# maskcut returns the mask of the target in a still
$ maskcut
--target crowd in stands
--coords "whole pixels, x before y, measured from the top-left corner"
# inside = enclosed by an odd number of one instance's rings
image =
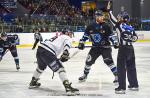
[[[47,15],[68,15],[73,17],[77,15],[80,15],[80,13],[79,9],[76,8],[72,6],[70,6],[67,0],[18,0],[19,4],[20,3],[29,10],[30,15],[38,14]]]
[[[59,26],[79,26],[82,28],[83,28],[87,25],[92,22],[93,18],[93,13],[95,12],[91,10],[87,13],[82,12],[81,10],[75,7],[70,5],[67,0],[17,0],[21,5],[27,9],[29,13],[25,14],[24,17],[21,17],[17,16],[14,18],[10,28],[11,28],[11,31],[9,32],[26,32],[25,28],[29,28],[32,29],[35,27],[39,27],[41,32],[56,31],[61,27]],[[138,20],[140,19],[131,19],[131,23],[136,29],[137,30],[142,29],[141,26],[141,22]],[[2,15],[13,12],[13,10],[7,9],[0,7],[0,15]],[[0,19],[0,24],[3,23],[4,23],[4,21],[1,17]],[[146,23],[146,26],[149,26],[149,24],[147,25]],[[55,27],[55,29],[52,28]],[[14,28],[15,26],[15,30]],[[30,29],[29,31],[31,31]]]
[[[66,1],[68,0],[18,0],[19,3],[23,5],[27,10],[28,8],[29,13],[23,17],[17,17],[13,20],[16,20],[11,24],[21,27],[23,25],[28,25],[43,26],[41,27],[45,26],[48,27],[53,25],[54,26],[63,25],[80,26],[84,26],[88,24],[89,24],[90,20],[84,17],[81,13],[82,13],[79,9],[74,7],[75,6],[68,5],[70,4]],[[44,27],[44,31],[48,31],[48,29]],[[42,29],[41,31],[43,31]]]

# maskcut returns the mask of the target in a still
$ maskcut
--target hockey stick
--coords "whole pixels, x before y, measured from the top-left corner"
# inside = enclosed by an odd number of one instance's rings
[[[80,51],[79,49],[75,51],[70,57],[70,59],[77,55]]]
[[[2,56],[0,60],[1,61],[3,57],[9,50],[7,49],[4,53],[3,55],[2,53]]]
[[[96,47],[103,48],[107,48],[114,47],[114,45],[108,45],[106,46],[85,46],[85,48],[91,48]],[[83,51],[79,49],[77,49],[70,57],[70,59],[77,55],[80,51]],[[74,47],[71,48],[78,48],[78,46]]]
[[[3,55],[4,56],[9,50],[8,48]]]
[[[114,45],[111,45],[107,46],[85,46],[85,48],[90,48],[94,47],[107,48],[114,47]],[[70,59],[77,55],[80,51],[83,51],[79,49],[75,51],[70,57]],[[78,46],[74,47],[71,48],[78,48]]]
[[[85,48],[90,48],[94,47],[107,48],[114,47],[114,45],[111,45],[107,46],[85,46]],[[71,58],[78,54],[81,50],[79,49],[73,53],[70,57]],[[78,46],[74,47],[71,48],[78,48]]]
[[[73,53],[72,54],[69,58],[70,59],[77,55],[80,51],[79,49],[77,50]],[[34,64],[37,64],[37,61],[34,61]],[[60,59],[60,58],[59,57],[59,59]]]
[[[89,48],[96,47],[105,48],[114,47],[114,45],[109,45],[105,46],[85,46],[85,48]],[[74,47],[71,48],[78,48],[78,46]]]

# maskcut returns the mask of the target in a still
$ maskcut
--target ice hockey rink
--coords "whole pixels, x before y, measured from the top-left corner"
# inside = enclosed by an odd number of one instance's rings
[[[114,78],[110,70],[103,62],[102,57],[99,57],[94,65],[93,65],[87,81],[83,83],[79,83],[78,81],[78,77],[82,75],[84,66],[85,65],[84,63],[88,52],[90,48],[86,48],[85,50],[71,49],[71,56],[74,52],[78,53],[72,57],[68,62],[64,63],[64,66],[66,69],[69,80],[71,81],[73,86],[78,88],[80,91],[81,95],[77,96],[74,97],[79,98],[85,97],[94,98],[149,98],[150,94],[150,43],[136,43],[134,44],[135,48],[136,62],[137,66],[137,70],[139,85],[139,91],[132,91],[126,90],[126,94],[120,95],[114,93],[114,87],[118,87],[112,83],[112,82]],[[53,80],[52,77],[52,72],[48,67],[45,71],[40,78],[41,87],[40,88],[32,89],[28,89],[28,86],[34,71],[36,68],[37,64],[35,63],[36,59],[35,57],[36,51],[35,49],[34,51],[30,48],[19,48],[18,51],[19,56],[20,60],[20,66],[21,68],[19,72],[16,71],[15,64],[11,55],[9,51],[0,63],[0,98],[54,98],[59,97],[64,98],[69,97],[65,95],[65,90],[57,74],[56,72]],[[113,49],[113,57],[116,65],[117,50]],[[128,86],[128,81],[127,84]]]

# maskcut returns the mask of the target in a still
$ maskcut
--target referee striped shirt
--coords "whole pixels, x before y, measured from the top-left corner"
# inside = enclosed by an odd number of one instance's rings
[[[132,42],[128,42],[124,40],[121,38],[121,33],[127,30],[123,27],[126,25],[127,25],[129,24],[118,22],[117,20],[112,13],[112,11],[109,11],[110,20],[113,25],[116,29],[117,34],[119,43],[121,45],[132,45]],[[133,35],[136,35],[134,30],[130,33],[133,33]],[[131,28],[133,27],[131,26],[130,26]]]

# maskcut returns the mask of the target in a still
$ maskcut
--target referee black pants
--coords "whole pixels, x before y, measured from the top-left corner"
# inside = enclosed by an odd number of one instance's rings
[[[119,50],[118,50],[117,65],[118,74],[119,88],[124,89],[125,91],[126,87],[126,73],[127,71],[127,76],[129,83],[130,86],[133,87],[138,87],[137,74],[136,70],[135,57],[134,49],[132,45],[128,46],[120,46]]]

